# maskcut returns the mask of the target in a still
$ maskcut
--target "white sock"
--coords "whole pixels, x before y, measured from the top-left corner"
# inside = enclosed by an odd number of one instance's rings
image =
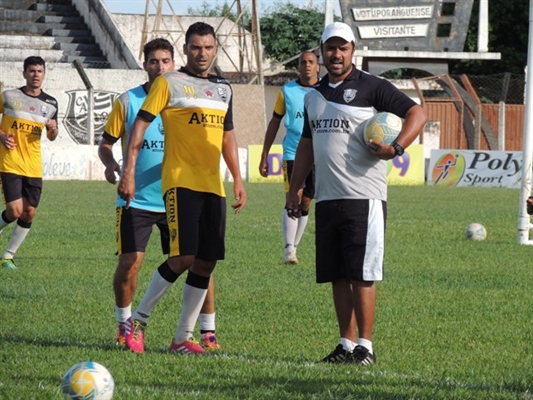
[[[308,222],[308,215],[304,216],[301,216],[297,221],[297,230],[295,235],[294,246],[297,247],[300,242],[305,230],[306,226]]]
[[[210,314],[200,313],[199,316],[199,323],[200,331],[215,331],[215,313]]]
[[[12,253],[6,250],[2,257],[2,259],[7,260],[12,260],[14,257],[14,253]]]
[[[207,289],[202,289],[194,287],[186,283],[183,290],[183,298],[182,309],[176,333],[173,341],[178,344],[191,339],[192,335],[201,309],[207,293]]]
[[[15,224],[13,228],[11,237],[3,257],[4,258],[12,259],[20,246],[25,239],[29,232],[31,228],[25,228],[17,224]]]
[[[290,246],[295,246],[295,239],[298,226],[298,220],[294,220],[288,216],[286,208],[285,210],[284,208],[282,216],[282,223],[283,235],[285,247]]]
[[[128,320],[127,319],[131,317],[131,304],[123,308],[116,306],[115,305],[117,323],[124,323]]]
[[[373,354],[373,350],[372,341],[363,338],[359,338],[358,341],[358,345],[362,346],[369,350],[370,353]]]
[[[341,337],[340,340],[340,344],[342,345],[343,349],[350,352],[353,351],[356,346],[356,343],[345,338]]]
[[[158,270],[156,270],[153,275],[152,279],[141,301],[133,314],[132,319],[138,320],[144,323],[146,323],[153,309],[161,298],[172,285],[172,283],[164,279],[160,274]]]

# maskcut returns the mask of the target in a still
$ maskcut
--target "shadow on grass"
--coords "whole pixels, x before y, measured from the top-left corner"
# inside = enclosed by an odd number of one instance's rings
[[[445,399],[495,399],[528,398],[530,385],[526,381],[488,383],[484,382],[466,382],[443,376],[422,376],[396,373],[382,370],[380,366],[364,367],[353,365],[330,365],[299,360],[258,357],[221,352],[207,353],[203,357],[170,354],[165,346],[156,348],[147,348],[147,354],[156,356],[156,358],[144,359],[148,365],[152,362],[165,363],[164,357],[176,357],[176,363],[172,362],[173,368],[187,367],[198,371],[206,370],[201,374],[208,374],[209,379],[161,382],[156,378],[147,376],[140,380],[129,378],[122,386],[123,393],[140,391],[157,394],[163,392],[209,393],[216,392],[218,399],[337,399],[341,400],[364,399],[400,400],[418,398]],[[90,350],[130,353],[111,342],[106,343],[64,339],[30,338],[5,334],[0,336],[0,340],[6,344],[18,344],[52,348],[66,348],[70,347]],[[249,376],[247,385],[242,383],[244,376]]]

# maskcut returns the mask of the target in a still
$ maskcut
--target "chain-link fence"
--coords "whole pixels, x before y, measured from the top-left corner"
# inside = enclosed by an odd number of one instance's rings
[[[525,75],[520,75],[507,73],[483,76],[467,75],[470,82],[481,102],[485,104],[495,104],[502,102],[509,104],[524,104],[525,82]],[[452,76],[455,81],[461,83],[460,77]]]

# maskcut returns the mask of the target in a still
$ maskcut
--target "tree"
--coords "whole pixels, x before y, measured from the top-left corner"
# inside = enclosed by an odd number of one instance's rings
[[[225,0],[224,5],[214,5],[209,3],[208,1],[204,0],[200,7],[196,9],[188,6],[187,14],[192,16],[209,17],[224,17],[230,20],[235,22],[238,16],[230,7]],[[245,20],[250,21],[249,13],[245,13]]]
[[[323,12],[318,10],[318,6],[311,4],[304,8],[298,8],[290,2],[286,3],[277,3],[260,19],[261,39],[264,49],[264,55],[273,60],[279,62],[283,62],[295,56],[299,55],[302,51],[316,48],[320,43],[321,34],[323,30],[325,17]],[[285,65],[289,68],[297,66],[297,59]]]
[[[527,61],[529,0],[491,0],[489,6],[489,51],[501,53],[501,61],[452,61],[449,66],[451,74],[488,75],[508,72],[523,75]],[[479,0],[474,2],[471,18],[465,43],[464,52],[477,52],[478,23],[479,19]]]

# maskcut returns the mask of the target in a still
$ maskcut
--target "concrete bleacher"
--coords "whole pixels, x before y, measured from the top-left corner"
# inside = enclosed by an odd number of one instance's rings
[[[47,62],[56,63],[71,63],[77,59],[86,68],[109,68],[110,64],[80,14],[70,0],[0,0],[0,59],[6,62],[18,62],[31,55],[38,55],[44,58]]]

